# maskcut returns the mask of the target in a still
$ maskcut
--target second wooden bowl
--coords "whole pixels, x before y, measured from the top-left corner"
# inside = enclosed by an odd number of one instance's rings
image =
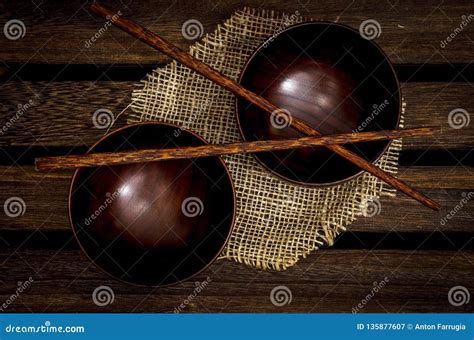
[[[69,207],[70,221],[76,237],[82,249],[93,263],[114,277],[132,284],[160,286],[169,285],[189,278],[198,273],[212,263],[223,249],[230,234],[235,216],[234,190],[230,174],[220,156],[207,158],[176,160],[81,169],[75,172],[70,188]],[[90,152],[106,152],[156,148],[167,146],[196,146],[206,144],[204,140],[195,134],[172,125],[159,123],[142,123],[117,130],[106,136],[93,146]]]
[[[302,135],[287,126],[291,118],[301,119],[323,134],[357,131],[369,131],[398,128],[401,108],[401,99],[397,77],[388,58],[375,42],[366,39],[353,29],[340,24],[325,22],[309,22],[291,26],[260,46],[249,59],[242,72],[239,81],[244,86],[268,99],[273,103],[291,113],[290,119],[276,111],[272,116],[243,100],[237,100],[237,117],[240,130],[244,140],[285,139]],[[262,165],[275,174],[291,182],[307,185],[331,185],[350,179],[362,173],[358,167],[322,146],[297,150],[260,153],[255,156]],[[371,162],[377,162],[390,143],[384,141],[347,145],[350,149]]]

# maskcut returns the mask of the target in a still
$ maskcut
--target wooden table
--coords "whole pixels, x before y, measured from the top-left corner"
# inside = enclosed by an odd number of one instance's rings
[[[431,196],[444,206],[437,214],[400,194],[395,199],[382,199],[380,215],[358,219],[333,247],[316,251],[289,270],[282,272],[262,272],[230,261],[219,261],[193,280],[173,287],[156,289],[130,286],[111,279],[89,262],[79,249],[70,229],[67,214],[67,197],[71,172],[39,173],[34,170],[34,157],[84,151],[105,132],[93,127],[91,116],[97,109],[106,108],[117,114],[130,103],[130,94],[139,80],[154,67],[169,60],[113,27],[109,28],[89,49],[84,44],[104,25],[103,21],[86,12],[83,1],[32,1],[0,3],[1,25],[14,18],[25,23],[26,34],[16,41],[0,36],[0,122],[5,125],[16,114],[18,107],[32,100],[33,104],[0,137],[0,203],[12,197],[24,199],[26,209],[23,215],[13,218],[0,211],[0,303],[16,293],[18,284],[32,278],[33,283],[4,307],[7,312],[171,312],[186,300],[183,312],[347,312],[366,299],[362,312],[474,312],[474,302],[455,307],[447,300],[451,287],[463,286],[474,295],[474,202],[470,201],[458,209],[463,196],[474,190],[473,169],[474,122],[455,130],[448,123],[449,112],[459,108],[466,110],[470,119],[474,111],[474,19],[456,33],[466,15],[474,13],[473,1],[348,1],[344,0],[320,1],[247,0],[243,1],[125,1],[109,4],[184,48],[191,43],[181,35],[181,25],[190,18],[200,20],[208,33],[236,10],[248,6],[293,12],[297,9],[302,15],[344,23],[356,28],[366,19],[377,19],[383,31],[377,40],[393,61],[402,83],[402,91],[407,102],[406,127],[440,125],[444,131],[434,140],[406,140],[401,157],[399,177]],[[99,307],[92,300],[93,290],[102,285],[111,287],[115,294],[114,303]],[[292,303],[279,307],[271,303],[270,293],[275,286],[287,286],[292,292]],[[191,298],[197,281],[204,281],[209,275],[211,282],[195,297]],[[369,299],[374,282],[381,282],[386,276],[389,282]],[[456,35],[443,49],[442,42],[451,34]],[[124,114],[114,126],[123,126],[127,120]],[[455,210],[445,224],[441,220]]]

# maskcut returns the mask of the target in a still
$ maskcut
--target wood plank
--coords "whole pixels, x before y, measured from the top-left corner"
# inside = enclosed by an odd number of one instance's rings
[[[0,135],[0,146],[66,146],[91,145],[104,134],[105,130],[95,128],[92,121],[93,112],[100,109],[109,109],[116,116],[129,104],[131,91],[136,87],[136,82],[128,81],[101,81],[95,82],[85,81],[45,82],[11,81],[3,84],[0,96],[0,122],[7,123],[15,116],[19,105],[24,105],[31,99],[33,103],[10,128]],[[448,115],[453,110],[459,108],[465,109],[470,117],[474,111],[474,85],[467,83],[405,83],[402,90],[407,102],[407,108],[405,117],[406,127],[431,126],[441,126],[442,132],[434,139],[405,139],[404,150],[445,149],[471,149],[474,145],[474,123],[469,124],[460,129],[454,129],[449,125]],[[113,127],[125,125],[127,110]]]
[[[401,194],[393,198],[381,198],[379,214],[372,217],[361,217],[348,228],[353,232],[389,232],[393,230],[400,232],[431,232],[438,229],[444,232],[472,232],[472,208],[474,204],[474,199],[468,200],[455,215],[443,224],[441,220],[460,204],[465,195],[474,191],[473,174],[471,168],[459,167],[414,167],[410,169],[401,168],[400,177],[408,183],[420,189],[443,205],[441,212],[433,212]],[[5,230],[38,230],[43,231],[68,230],[69,226],[67,211],[67,203],[70,177],[73,172],[36,172],[32,166],[10,167],[2,166],[0,170],[0,203],[13,196],[21,197],[25,201],[26,209],[25,214],[16,218],[10,218],[4,214],[0,214],[0,229]]]
[[[474,124],[468,124],[474,112],[474,86],[470,83],[406,83],[402,85],[402,93],[407,103],[405,119],[406,127],[423,126],[440,126],[442,130],[434,139],[406,139],[404,142],[404,149],[437,149],[472,148],[474,145]],[[459,117],[460,121],[454,118],[450,121],[449,116],[452,111],[458,109],[462,109],[467,112],[454,112],[452,117]],[[461,128],[456,130],[453,126]]]
[[[442,209],[438,212],[434,212],[423,209],[416,202],[402,194],[398,193],[396,198],[381,198],[377,215],[369,217],[362,217],[348,228],[352,231],[388,231],[392,230],[399,232],[408,230],[413,231],[429,231],[440,230],[444,232],[449,231],[463,231],[472,232],[472,215],[474,184],[473,178],[474,174],[473,168],[458,166],[460,167],[418,167],[400,168],[398,177],[417,188],[424,189],[425,194],[442,204]],[[454,219],[451,219],[451,213],[455,210]],[[461,201],[467,197],[467,205]]]
[[[40,229],[41,231],[63,229],[67,229],[69,225],[67,205],[68,201],[69,184],[72,173],[40,173],[35,171],[32,165],[28,167],[17,167],[3,168],[1,172],[1,177],[0,192],[1,202],[5,202],[9,197],[20,197],[24,202],[24,215],[14,218],[9,217],[3,211],[0,215],[0,226],[7,228],[18,228],[32,230]]]
[[[245,6],[283,11],[294,13],[297,9],[302,15],[316,19],[341,22],[357,29],[364,20],[376,19],[381,24],[381,35],[377,40],[395,63],[417,63],[472,62],[472,56],[468,47],[472,42],[473,25],[468,25],[443,49],[440,44],[463,23],[462,15],[469,15],[472,11],[472,2],[468,0],[457,1],[456,4],[431,0],[421,2],[403,1],[382,2],[374,0],[357,1],[343,0],[316,2],[311,1],[292,3],[279,0],[268,0],[263,3],[257,0],[205,1],[177,1],[150,0],[120,4],[104,1],[154,31],[185,49],[191,43],[181,35],[181,26],[187,19],[196,19],[201,22],[206,33],[211,32],[234,12]],[[56,0],[34,4],[28,1],[2,3],[1,22],[14,18],[22,20],[26,27],[26,35],[21,39],[13,41],[0,39],[0,59],[6,62],[73,63],[151,63],[164,62],[166,58],[115,29],[107,29],[90,48],[86,48],[86,42],[104,27],[104,22],[88,13],[83,9],[86,2],[79,0],[64,2]]]
[[[319,250],[285,272],[266,272],[255,270],[233,262],[222,260],[215,263],[207,270],[188,282],[165,288],[136,287],[121,283],[112,279],[94,266],[77,250],[66,250],[59,253],[51,250],[38,250],[32,251],[8,249],[1,249],[0,260],[4,269],[0,274],[0,301],[4,301],[17,290],[18,282],[24,282],[32,277],[34,283],[6,308],[7,312],[171,312],[193,294],[197,282],[209,281],[204,289],[183,308],[184,312],[349,312],[371,293],[375,282],[379,283],[386,278],[386,283],[365,305],[361,312],[473,312],[473,303],[456,307],[452,306],[447,299],[449,290],[454,286],[462,285],[472,292],[474,288],[472,273],[474,262],[474,251],[449,252],[429,251],[393,251],[347,250]],[[102,307],[95,305],[92,300],[92,293],[95,288],[103,285],[110,286],[114,292],[115,298],[112,304]],[[273,305],[270,299],[270,292],[277,286],[286,286],[292,293],[292,303],[280,307]]]
[[[134,82],[74,82],[70,81],[60,82],[27,82],[11,81],[3,85],[0,97],[0,102],[4,105],[0,106],[0,114],[2,125],[8,127],[0,136],[0,146],[12,145],[33,146],[52,146],[65,145],[69,146],[86,145],[90,146],[108,131],[93,124],[94,113],[98,110],[110,110],[114,118],[130,103],[130,94],[134,87]],[[125,116],[120,116],[114,124],[114,128],[124,125],[126,120]],[[15,122],[9,128],[6,123]]]
[[[412,166],[410,167],[402,167],[400,168],[397,176],[420,189],[437,190],[450,190],[455,189],[468,192],[474,190],[474,185],[473,181],[474,171],[470,167],[434,166]]]

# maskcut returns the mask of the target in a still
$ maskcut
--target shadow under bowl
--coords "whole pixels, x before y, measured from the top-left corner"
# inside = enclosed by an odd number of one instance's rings
[[[296,118],[305,122],[323,134],[385,130],[398,128],[401,109],[401,98],[397,76],[388,58],[375,42],[365,39],[356,30],[344,25],[326,22],[308,22],[291,26],[268,40],[256,50],[246,63],[239,80],[243,86],[262,96],[291,114],[290,120]],[[309,147],[296,150],[259,153],[254,156],[267,169],[278,176],[293,183],[316,186],[337,184],[350,179],[362,173],[361,169],[324,147]],[[301,133],[288,126],[289,119],[277,112],[270,114],[239,98],[236,102],[238,127],[244,140],[286,139],[300,137]],[[352,151],[371,162],[376,162],[391,142],[381,141],[345,145]]]
[[[70,188],[69,203],[70,222],[80,246],[93,263],[113,277],[131,284],[161,286],[173,284],[188,279],[201,271],[214,261],[223,249],[233,226],[235,210],[234,189],[230,174],[220,156],[206,158],[175,160],[80,169],[75,172]],[[121,128],[106,136],[93,146],[89,152],[107,152],[168,147],[205,145],[205,141],[194,133],[169,124],[157,123],[142,123]]]

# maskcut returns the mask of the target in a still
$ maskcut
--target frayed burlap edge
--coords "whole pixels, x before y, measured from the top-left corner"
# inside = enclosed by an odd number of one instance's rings
[[[395,191],[373,176],[366,173],[340,185],[321,188],[309,188],[288,183],[267,172],[251,155],[234,155],[223,157],[233,178],[236,190],[237,208],[235,225],[227,245],[220,258],[231,259],[259,269],[283,270],[293,265],[300,259],[319,247],[333,244],[336,237],[360,215],[371,215],[380,209],[379,196],[395,196]],[[144,79],[132,95],[130,122],[157,120],[176,124],[196,132],[211,143],[228,143],[240,140],[235,118],[233,95],[174,61],[167,65],[156,69]],[[214,31],[190,47],[190,54],[236,80],[249,55],[267,38],[289,25],[303,21],[299,13],[281,14],[269,11],[246,8],[237,12]],[[386,172],[396,175],[399,155],[402,145],[401,140],[395,140],[376,164]],[[406,106],[403,102],[401,127],[403,127],[403,114]]]

